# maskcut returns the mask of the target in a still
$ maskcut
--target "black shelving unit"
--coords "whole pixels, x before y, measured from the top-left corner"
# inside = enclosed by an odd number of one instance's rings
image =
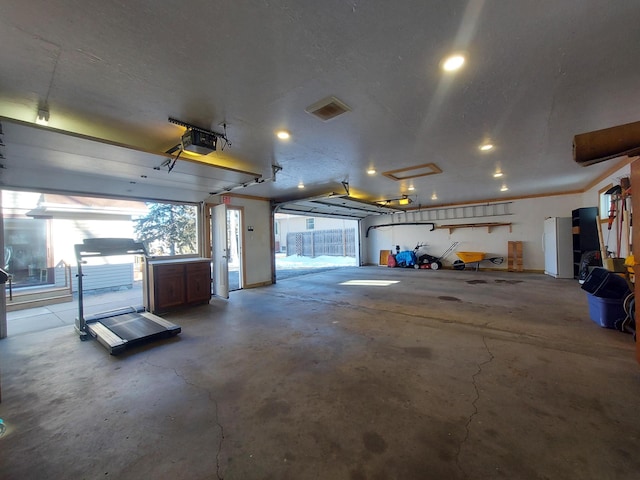
[[[585,252],[600,250],[597,230],[598,226],[597,221],[598,207],[586,207],[573,210],[572,215],[573,257],[573,262],[574,278],[579,278],[580,264],[582,256]]]

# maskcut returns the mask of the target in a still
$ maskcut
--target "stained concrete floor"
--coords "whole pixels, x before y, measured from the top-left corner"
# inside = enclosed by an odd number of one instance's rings
[[[640,419],[635,412],[640,394],[640,366],[635,362],[632,336],[599,327],[589,319],[586,294],[574,280],[556,280],[540,274],[353,267],[287,279],[269,287],[233,292],[229,301],[215,299],[208,305],[165,315],[184,329],[179,336],[132,349],[114,358],[96,342],[80,342],[69,325],[12,336],[0,342],[2,393],[0,412],[9,429],[0,440],[0,478],[5,479],[346,479],[638,479]]]

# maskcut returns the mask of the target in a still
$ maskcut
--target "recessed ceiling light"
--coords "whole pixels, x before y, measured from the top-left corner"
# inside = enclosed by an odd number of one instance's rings
[[[411,191],[415,190],[415,187],[412,185],[411,184],[408,188],[409,191]]]
[[[372,175],[373,175],[377,172],[376,171],[374,168],[370,168],[367,170],[367,174]]]
[[[446,58],[442,64],[443,70],[451,72],[451,71],[455,71],[461,68],[465,62],[465,57],[459,54],[455,54],[450,56]]]
[[[500,171],[497,171],[492,175],[496,178],[502,177],[503,175],[504,174]]]
[[[300,182],[298,185],[299,190],[300,189],[304,189],[305,187],[303,183],[304,182]]]
[[[482,151],[488,151],[493,149],[494,147],[493,145],[489,143],[486,143],[481,145],[480,144],[479,149]]]
[[[284,130],[281,130],[276,132],[277,137],[282,140],[286,140],[290,138],[290,134],[288,131]]]
[[[505,192],[503,191],[508,191],[508,187],[505,185],[503,185],[500,190],[500,191]]]
[[[431,200],[437,200],[438,198],[436,193],[434,192],[431,197]]]

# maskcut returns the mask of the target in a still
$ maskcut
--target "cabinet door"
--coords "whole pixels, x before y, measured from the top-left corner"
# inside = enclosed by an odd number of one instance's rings
[[[208,302],[211,297],[211,267],[209,262],[199,262],[186,265],[186,300],[188,303],[203,302]]]
[[[184,304],[185,300],[184,269],[184,265],[158,265],[154,267],[154,282],[155,304],[155,310],[159,311]]]

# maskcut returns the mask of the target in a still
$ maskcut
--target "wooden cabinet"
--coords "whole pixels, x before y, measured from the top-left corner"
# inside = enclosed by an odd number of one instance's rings
[[[169,259],[165,260],[147,259],[145,263],[143,283],[144,304],[147,311],[154,313],[161,313],[175,308],[204,303],[208,303],[211,297],[211,268],[209,259],[198,258],[194,259]]]
[[[211,297],[211,265],[208,260],[205,262],[192,263],[186,265],[186,303],[208,302]]]

